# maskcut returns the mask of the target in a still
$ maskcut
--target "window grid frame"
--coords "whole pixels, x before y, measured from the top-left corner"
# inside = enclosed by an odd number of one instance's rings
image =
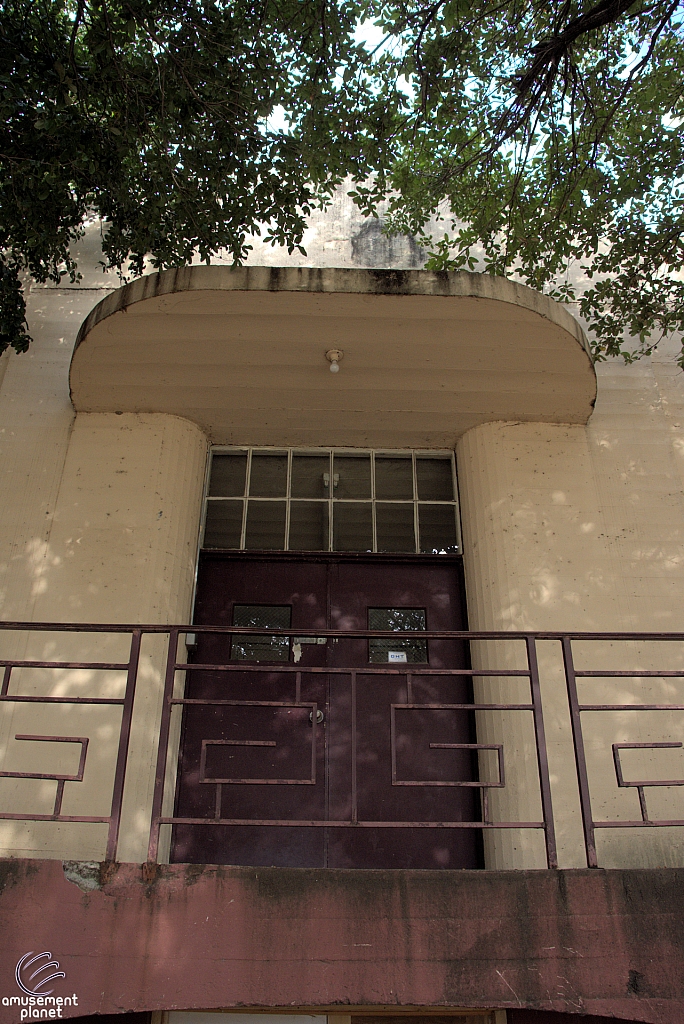
[[[419,508],[423,505],[452,507],[454,514],[457,550],[452,554],[462,554],[462,541],[458,484],[454,451],[449,449],[393,449],[387,448],[369,449],[337,447],[212,445],[209,450],[201,522],[201,547],[203,548],[209,502],[242,501],[240,548],[207,548],[206,550],[246,551],[246,538],[249,501],[286,503],[284,547],[276,549],[263,549],[275,552],[289,552],[291,513],[292,503],[312,502],[328,505],[328,542],[327,553],[341,553],[334,548],[334,504],[370,504],[372,519],[372,551],[359,553],[379,553],[377,545],[377,503],[413,506],[414,552],[394,552],[398,555],[411,554],[429,554],[420,550]],[[376,492],[376,468],[375,461],[377,457],[411,457],[413,499],[378,499]],[[293,458],[299,456],[328,456],[329,494],[324,498],[305,497],[291,497]],[[349,457],[370,457],[370,498],[336,498],[334,494],[334,456]],[[252,459],[254,453],[286,456],[287,460],[286,494],[272,497],[253,496],[249,495],[252,471]],[[449,459],[451,467],[452,491],[454,498],[450,500],[420,499],[418,495],[417,462],[419,458]],[[213,457],[221,454],[244,454],[246,458],[244,487],[242,495],[214,496],[209,495]],[[310,549],[314,552],[325,549]]]

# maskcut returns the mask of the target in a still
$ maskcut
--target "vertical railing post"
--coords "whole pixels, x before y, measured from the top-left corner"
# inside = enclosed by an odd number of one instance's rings
[[[558,868],[554,821],[548,763],[548,758],[543,717],[541,695],[535,637],[526,636],[526,647],[533,708],[533,715],[543,817],[545,825],[545,833],[547,864],[549,868]]]
[[[132,632],[122,717],[116,765],[105,861],[115,861],[116,857],[121,818],[122,805],[133,710],[141,646],[141,630],[136,628]]]
[[[358,755],[357,746],[357,674],[355,670],[351,670],[351,677],[351,790],[351,819],[355,824],[358,823],[357,760]]]
[[[174,689],[179,628],[172,628],[169,632],[169,636],[164,688],[159,735],[157,760],[148,851],[148,862],[157,863],[160,827],[159,820],[162,814],[167,764],[171,714]]]
[[[570,637],[566,636],[561,640],[562,646],[572,730],[574,753],[577,772],[587,865],[590,868],[598,867],[595,838],[582,729],[571,641]]]

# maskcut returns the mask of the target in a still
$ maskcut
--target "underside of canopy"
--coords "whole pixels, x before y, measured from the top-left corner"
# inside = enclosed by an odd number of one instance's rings
[[[408,271],[194,266],[144,277],[111,294],[92,311],[79,332],[71,368],[71,394],[75,410],[94,412],[163,412],[195,421],[213,443],[395,447],[450,447],[468,429],[488,421],[587,422],[596,396],[596,379],[584,331],[563,306],[528,288],[491,275]],[[331,374],[326,352],[334,348],[343,352],[338,373]]]

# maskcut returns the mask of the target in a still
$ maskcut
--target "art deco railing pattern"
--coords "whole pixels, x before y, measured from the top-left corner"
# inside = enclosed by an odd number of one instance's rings
[[[302,700],[302,682],[307,673],[345,676],[351,689],[352,722],[356,713],[357,676],[392,675],[404,677],[407,702],[390,705],[392,746],[386,764],[393,786],[421,786],[423,781],[398,778],[395,739],[397,715],[413,709],[458,710],[482,714],[521,712],[531,721],[536,757],[536,795],[542,813],[538,820],[506,820],[492,812],[490,792],[505,793],[513,778],[506,736],[500,742],[434,743],[430,746],[492,752],[495,769],[491,779],[451,780],[431,784],[475,787],[480,795],[481,818],[476,821],[367,821],[360,816],[356,788],[356,729],[351,729],[351,812],[345,820],[301,819],[246,820],[223,814],[223,788],[242,783],[261,783],[272,780],[201,778],[215,787],[214,813],[202,818],[176,817],[168,808],[169,775],[175,760],[173,716],[186,706],[246,704],[242,701],[193,699],[182,696],[182,681],[187,671],[235,672],[264,671],[263,666],[232,662],[205,665],[187,660],[185,639],[189,633],[289,635],[288,631],[190,626],[150,626],[103,624],[0,623],[0,712],[27,705],[61,709],[59,730],[13,731],[11,718],[5,723],[8,741],[78,745],[78,769],[70,772],[13,769],[7,753],[0,778],[55,782],[52,812],[4,808],[0,781],[0,820],[109,825],[104,860],[116,861],[137,692],[149,683],[140,671],[142,646],[146,640],[165,647],[160,668],[164,680],[160,725],[148,764],[156,766],[150,829],[148,861],[157,861],[161,827],[177,825],[344,827],[504,830],[537,830],[543,834],[548,868],[557,868],[555,828],[538,654],[540,641],[560,645],[575,759],[576,787],[581,809],[587,867],[597,867],[596,829],[684,827],[684,816],[664,819],[650,815],[645,790],[684,786],[684,779],[628,779],[621,757],[623,750],[680,749],[684,740],[620,741],[611,744],[616,789],[635,789],[641,814],[633,819],[594,817],[587,762],[585,721],[587,714],[621,713],[630,717],[652,712],[684,712],[684,702],[622,701],[594,703],[579,700],[578,680],[629,681],[646,688],[662,681],[684,682],[684,633],[424,632],[421,639],[487,642],[486,668],[441,669],[412,665],[352,667],[303,667],[291,662],[268,666],[268,672],[287,674],[293,689],[286,706],[311,718],[311,779],[275,780],[280,784],[315,784],[315,749],[319,709],[315,702]],[[96,738],[65,728],[65,711],[81,706],[120,708],[108,814],[63,814],[66,788],[84,784]],[[475,685],[494,680],[499,688],[511,686],[511,700],[429,704],[411,701],[413,676],[468,676]],[[116,638],[127,644],[128,658],[119,660],[77,660],[11,656],[8,652],[32,640],[33,649],[40,649],[40,636],[70,634],[71,650],[83,644],[91,651],[101,637]],[[119,673],[123,684],[117,697],[54,692],[29,692],[31,672],[38,670],[63,680],[65,672]],[[656,667],[633,667],[576,668],[575,647],[581,642],[585,663],[588,642],[601,644],[603,662],[608,644],[618,664],[627,645],[669,646]],[[341,632],[320,630],[321,637],[341,639],[387,637],[378,631]],[[525,651],[521,667],[511,667],[511,643]],[[199,773],[206,775],[206,749],[217,740],[205,741]],[[678,727],[671,713],[668,718],[670,732]],[[395,633],[392,637],[410,639],[416,635]],[[527,695],[519,700],[521,683]],[[273,705],[284,702],[250,702]]]

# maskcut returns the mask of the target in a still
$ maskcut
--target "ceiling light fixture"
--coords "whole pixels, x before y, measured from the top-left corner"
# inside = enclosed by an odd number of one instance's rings
[[[335,373],[339,372],[339,363],[344,355],[343,351],[338,349],[331,349],[325,352],[326,357],[330,363],[330,372]]]

